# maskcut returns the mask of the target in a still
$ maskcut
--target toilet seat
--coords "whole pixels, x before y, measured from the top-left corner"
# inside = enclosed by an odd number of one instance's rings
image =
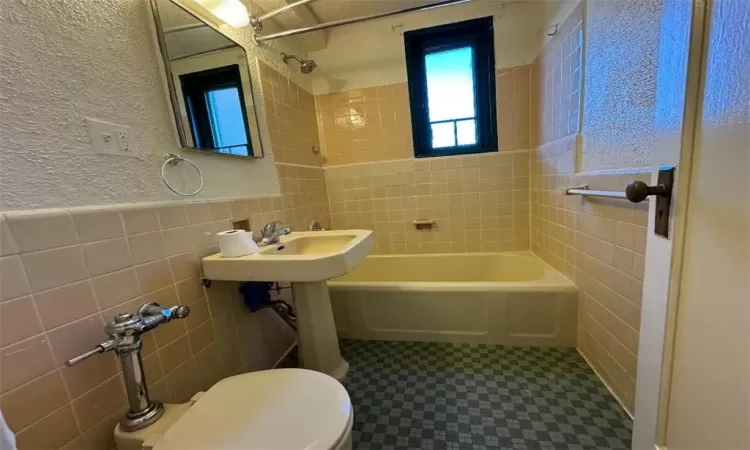
[[[337,448],[349,433],[353,417],[351,401],[345,388],[336,380],[322,373],[301,369],[277,369],[238,375],[222,380],[211,388],[178,420],[162,436],[152,449],[157,450],[204,450],[208,449],[227,450],[329,450]]]

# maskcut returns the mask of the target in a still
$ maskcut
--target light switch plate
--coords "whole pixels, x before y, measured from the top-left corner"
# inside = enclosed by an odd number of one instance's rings
[[[127,126],[105,122],[97,119],[86,118],[86,122],[88,134],[92,147],[93,153],[100,154],[138,158],[139,156],[132,139],[131,128]]]

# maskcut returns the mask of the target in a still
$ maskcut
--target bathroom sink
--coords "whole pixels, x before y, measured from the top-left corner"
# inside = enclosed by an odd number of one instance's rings
[[[319,255],[335,253],[344,248],[348,247],[359,236],[356,234],[349,234],[343,235],[336,234],[323,236],[316,235],[312,236],[302,236],[293,238],[283,241],[281,245],[269,246],[261,249],[260,254],[270,256],[303,255]]]
[[[203,258],[204,277],[213,280],[250,281],[286,281],[290,282],[321,281],[343,275],[352,270],[354,266],[364,259],[374,246],[373,232],[368,230],[336,230],[338,231],[295,232],[282,237],[279,243],[264,247],[256,254],[240,257],[228,258],[218,254]]]
[[[341,381],[347,376],[349,364],[341,357],[326,280],[347,274],[367,256],[374,246],[374,232],[367,230],[341,230],[333,231],[294,232],[281,238],[279,243],[263,247],[256,254],[240,257],[224,257],[220,253],[203,258],[203,275],[210,280],[245,281],[291,281],[294,298],[294,304],[297,320],[300,366],[325,373]]]

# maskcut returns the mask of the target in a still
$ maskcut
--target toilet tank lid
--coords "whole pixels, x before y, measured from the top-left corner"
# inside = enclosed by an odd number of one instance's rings
[[[352,410],[351,401],[345,388],[336,380],[322,373],[301,369],[276,369],[233,376],[219,382],[212,387],[167,431],[152,449],[157,450],[199,450],[211,449],[232,450],[236,449],[279,450],[329,450],[339,442],[347,431]]]

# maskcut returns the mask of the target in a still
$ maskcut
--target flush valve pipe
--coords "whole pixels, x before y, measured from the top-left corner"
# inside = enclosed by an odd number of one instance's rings
[[[93,349],[66,362],[66,366],[72,367],[97,354],[110,351],[114,351],[119,357],[124,377],[129,406],[129,410],[120,422],[121,429],[125,431],[133,431],[147,427],[160,418],[164,411],[163,403],[152,401],[149,397],[141,355],[142,345],[141,335],[161,325],[176,319],[182,319],[189,315],[191,309],[187,306],[174,306],[165,308],[156,303],[148,302],[141,305],[134,314],[122,313],[115,316],[112,321],[105,325],[104,330],[108,338]]]

